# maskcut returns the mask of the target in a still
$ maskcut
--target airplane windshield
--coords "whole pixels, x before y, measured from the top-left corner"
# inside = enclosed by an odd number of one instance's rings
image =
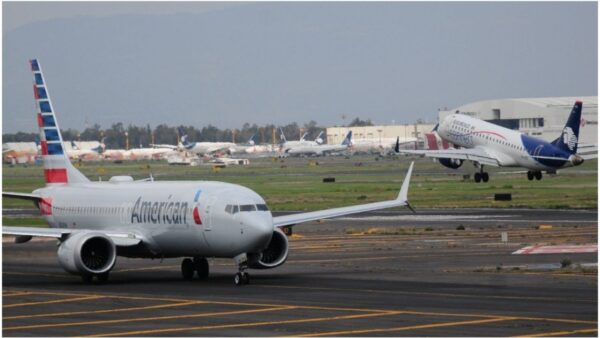
[[[267,211],[269,210],[266,204],[257,204],[256,206],[258,211]]]
[[[256,206],[252,204],[248,204],[250,205],[240,205],[240,210],[241,212],[256,211]]]

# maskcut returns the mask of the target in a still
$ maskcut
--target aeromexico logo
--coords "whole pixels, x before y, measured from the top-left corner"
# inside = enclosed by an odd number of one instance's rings
[[[563,143],[567,145],[569,149],[569,150],[573,151],[578,141],[577,137],[573,131],[572,128],[568,126],[564,128],[563,133]]]
[[[188,202],[170,200],[172,199],[170,195],[166,201],[156,201],[142,200],[141,195],[136,201],[131,214],[131,223],[141,223],[164,224],[187,224]]]

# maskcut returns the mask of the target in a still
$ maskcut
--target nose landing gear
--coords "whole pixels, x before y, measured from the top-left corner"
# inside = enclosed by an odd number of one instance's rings
[[[245,284],[249,284],[250,280],[250,278],[249,274],[245,271],[248,267],[248,260],[247,255],[244,253],[233,258],[238,266],[238,273],[236,273],[234,277],[234,281],[235,285],[240,286]]]

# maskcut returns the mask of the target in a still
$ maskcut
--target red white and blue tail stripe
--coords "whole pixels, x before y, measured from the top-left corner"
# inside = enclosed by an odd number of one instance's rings
[[[73,167],[64,150],[62,137],[59,127],[52,105],[40,64],[36,59],[32,59],[30,64],[34,77],[33,91],[37,109],[37,118],[40,135],[40,141],[41,149],[44,165],[44,170],[45,180],[47,184],[59,184],[85,182],[90,182],[83,174]]]

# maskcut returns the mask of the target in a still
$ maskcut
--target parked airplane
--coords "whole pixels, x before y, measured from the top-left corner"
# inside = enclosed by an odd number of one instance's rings
[[[476,182],[486,182],[490,179],[488,173],[483,170],[485,165],[500,167],[522,167],[528,169],[527,176],[529,180],[540,180],[542,176],[542,171],[553,172],[560,168],[575,166],[582,164],[585,159],[597,158],[597,154],[577,154],[579,131],[582,107],[582,101],[576,101],[561,135],[556,140],[549,142],[506,128],[462,114],[455,114],[447,116],[434,130],[443,141],[454,144],[455,148],[432,150],[406,150],[396,149],[399,153],[424,155],[428,157],[437,158],[442,165],[454,169],[459,168],[465,160],[472,161],[479,170],[474,177]]]
[[[400,142],[400,147],[402,147],[415,149],[418,139],[413,137],[409,137],[403,138],[397,137],[399,138],[384,138],[380,139],[374,138],[370,138],[352,139],[352,152],[373,153],[373,152],[380,153],[386,153],[394,151],[396,142]]]
[[[230,150],[235,148],[237,144],[230,142],[188,142],[188,136],[183,129],[179,128],[180,141],[177,146],[169,145],[152,145],[156,148],[167,148],[180,151],[185,151],[193,153],[199,156],[214,155],[220,152],[230,152]]]
[[[319,145],[323,143],[322,134],[323,136],[323,131],[321,131],[314,141],[310,141],[305,139],[308,133],[304,133],[301,138],[297,141],[288,141],[285,136],[283,129],[280,128],[280,152],[284,153],[288,153],[290,149],[302,147],[313,146]]]
[[[409,168],[396,199],[359,205],[273,217],[262,197],[248,188],[231,183],[200,181],[171,181],[159,182],[152,180],[135,181],[129,176],[114,176],[107,182],[91,182],[72,165],[65,153],[59,126],[38,60],[30,60],[35,81],[33,86],[36,103],[46,186],[29,193],[3,192],[3,196],[33,201],[49,224],[50,228],[20,227],[2,227],[3,235],[14,235],[17,243],[27,242],[34,236],[58,238],[58,261],[67,272],[80,275],[86,283],[94,278],[105,282],[118,256],[149,258],[186,257],[180,266],[184,279],[192,279],[196,274],[201,278],[207,278],[209,271],[207,257],[233,258],[239,267],[234,279],[237,285],[248,283],[249,275],[245,270],[249,268],[262,269],[274,268],[284,263],[288,256],[288,241],[282,229],[304,222],[400,206],[409,206],[407,195],[413,163]]]
[[[344,139],[341,144],[334,144],[330,145],[318,144],[317,143],[310,145],[293,147],[287,150],[286,153],[291,156],[319,156],[328,155],[334,153],[338,153],[347,150],[351,146],[352,142],[352,131],[350,130]]]
[[[39,150],[39,146],[34,142],[7,142],[2,144],[2,150],[3,162],[7,163],[16,164],[34,163],[38,154]]]
[[[101,153],[103,149],[101,143],[96,141],[88,141],[80,142],[72,141],[70,142],[64,142],[63,146],[65,151],[67,155],[70,159],[81,160],[99,160],[101,157]]]

